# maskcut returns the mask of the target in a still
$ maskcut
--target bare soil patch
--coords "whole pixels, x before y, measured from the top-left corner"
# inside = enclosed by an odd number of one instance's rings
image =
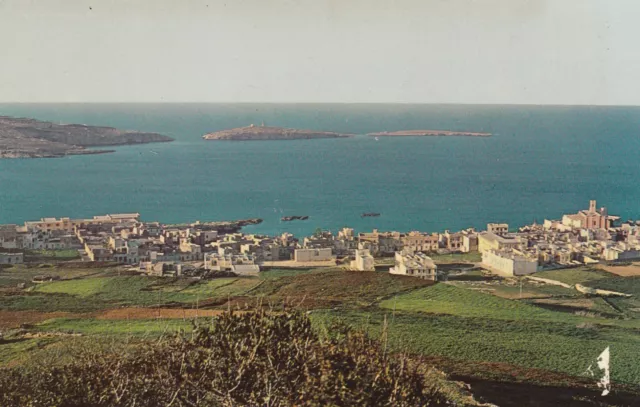
[[[619,276],[625,277],[636,276],[640,276],[640,263],[632,263],[632,265],[622,266],[614,266],[598,265],[597,268]]]

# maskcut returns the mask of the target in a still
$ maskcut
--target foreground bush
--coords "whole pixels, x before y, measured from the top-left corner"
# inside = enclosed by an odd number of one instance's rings
[[[146,345],[127,357],[106,353],[90,353],[67,365],[36,370],[14,369],[0,370],[0,406],[283,406],[429,406],[450,405],[458,389],[436,372],[427,370],[404,355],[388,356],[383,346],[361,333],[342,328],[330,338],[318,335],[307,316],[298,312],[272,314],[260,311],[241,314],[228,313],[214,319],[209,327],[197,327],[192,333]]]

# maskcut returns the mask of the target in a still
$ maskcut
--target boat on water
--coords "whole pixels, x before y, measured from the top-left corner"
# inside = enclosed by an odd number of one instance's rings
[[[378,213],[372,212],[362,213],[361,217],[378,217],[382,214]]]
[[[310,217],[308,216],[286,216],[281,218],[281,221],[285,221],[302,220],[306,220]]]

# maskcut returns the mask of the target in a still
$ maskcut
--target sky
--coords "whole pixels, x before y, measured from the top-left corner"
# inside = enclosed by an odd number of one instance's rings
[[[0,102],[146,102],[467,103],[640,105],[640,23],[640,3],[636,0],[169,0],[39,0],[0,0]]]

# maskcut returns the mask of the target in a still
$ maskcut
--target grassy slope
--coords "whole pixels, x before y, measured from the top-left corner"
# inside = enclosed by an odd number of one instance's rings
[[[131,320],[108,320],[88,318],[56,318],[44,322],[37,327],[38,331],[46,332],[79,333],[87,335],[91,335],[124,337],[131,336],[155,338],[164,334],[169,334],[177,332],[179,330],[191,330],[194,321],[190,319],[185,320],[181,319],[153,319]],[[199,318],[202,323],[206,323],[208,318]]]
[[[628,298],[615,298],[607,299],[608,302],[622,311],[623,315],[629,318],[640,318],[640,276],[624,277],[617,276],[607,272],[599,270],[587,268],[576,268],[578,269],[558,270],[538,273],[537,276],[553,279],[570,284],[574,284],[579,283],[590,287],[615,291],[631,294],[634,297]],[[602,304],[605,300],[599,299],[599,311],[609,311],[606,304]]]
[[[431,288],[416,290],[404,295],[382,301],[379,306],[383,308],[410,311],[416,311],[443,314],[456,315],[473,318],[481,318],[489,316],[494,319],[516,320],[521,319],[555,321],[559,320],[566,321],[567,317],[572,322],[580,322],[579,318],[568,317],[561,313],[546,310],[516,301],[501,298],[491,295],[462,288],[447,284],[439,284]]]
[[[535,277],[545,278],[555,280],[572,285],[579,283],[583,284],[589,282],[591,282],[606,278],[611,276],[611,274],[606,272],[586,267],[580,267],[578,268],[546,271],[540,272],[535,274]]]
[[[390,333],[397,343],[422,353],[440,355],[454,358],[508,363],[528,367],[536,367],[578,375],[584,373],[587,368],[607,346],[612,346],[613,379],[629,383],[640,383],[640,337],[638,333],[639,321],[623,321],[599,318],[587,318],[567,313],[547,310],[513,300],[503,299],[492,295],[443,284],[423,289],[380,302],[380,307],[401,312],[394,319],[394,325]]]
[[[79,278],[94,275],[110,275],[110,270],[106,268],[68,268],[63,266],[59,267],[55,267],[51,265],[42,264],[37,266],[25,265],[20,265],[7,268],[0,268],[0,289],[4,288],[15,287],[20,283],[24,283],[31,286],[31,281],[35,276],[44,275],[56,276],[62,279],[66,279]]]
[[[0,296],[0,308],[11,310],[32,310],[43,311],[56,310],[74,312],[86,312],[122,306],[152,306],[176,303],[190,304],[200,300],[239,295],[259,284],[259,279],[227,278],[194,283],[187,280],[179,280],[138,276],[110,276],[49,282],[34,287],[31,292],[26,292],[21,295]]]
[[[637,350],[640,345],[640,338],[632,331],[621,329],[578,328],[571,324],[519,320],[509,321],[486,318],[472,318],[449,315],[437,315],[402,312],[386,313],[389,325],[388,334],[392,347],[396,349],[459,360],[497,362],[530,368],[540,368],[580,376],[584,374],[589,365],[595,366],[595,359],[609,345],[612,350],[612,380],[635,384],[640,380],[640,362]],[[346,318],[349,323],[366,328],[375,335],[381,335],[384,315],[379,313],[367,314],[356,312],[345,312],[340,315],[319,315],[320,319]]]

